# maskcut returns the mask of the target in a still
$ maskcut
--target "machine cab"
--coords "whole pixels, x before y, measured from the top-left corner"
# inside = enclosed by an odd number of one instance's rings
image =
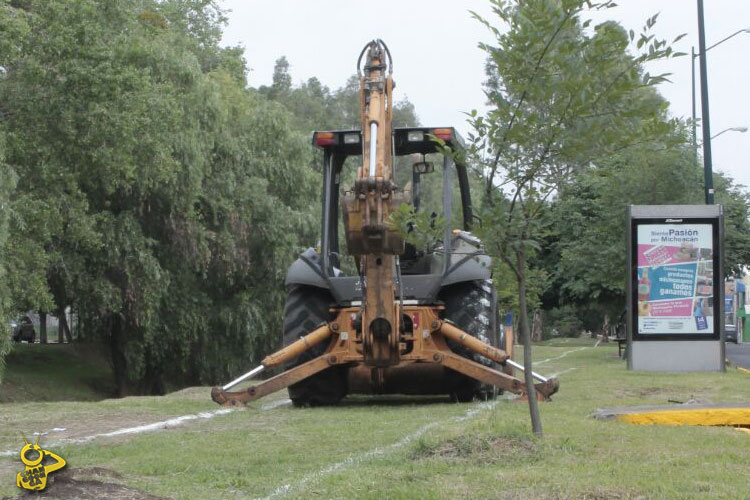
[[[464,157],[465,146],[463,140],[454,128],[411,127],[394,129],[393,136],[394,159],[394,179],[404,197],[417,210],[444,217],[445,224],[441,242],[430,252],[407,244],[400,258],[404,297],[421,302],[433,302],[441,287],[449,284],[476,279],[486,279],[491,276],[490,259],[481,249],[479,240],[470,234],[473,217],[467,166],[459,159]],[[320,253],[308,248],[289,269],[286,284],[304,284],[330,289],[336,301],[342,303],[360,300],[357,272],[344,262],[340,239],[340,201],[343,187],[350,186],[355,174],[356,162],[345,160],[362,155],[362,136],[359,130],[321,131],[313,133],[312,144],[323,151],[323,191]],[[458,154],[442,155],[443,145]]]

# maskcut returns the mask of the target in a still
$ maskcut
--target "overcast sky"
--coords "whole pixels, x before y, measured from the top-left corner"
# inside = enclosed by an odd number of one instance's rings
[[[275,60],[284,54],[289,61],[294,82],[299,83],[313,76],[332,89],[343,86],[347,78],[356,72],[356,59],[362,47],[372,38],[381,38],[388,44],[394,59],[395,98],[407,97],[415,105],[422,124],[428,126],[456,126],[464,136],[468,129],[463,112],[483,108],[484,55],[476,43],[492,41],[486,29],[470,16],[470,9],[489,19],[493,18],[488,0],[380,0],[376,2],[349,0],[222,0],[221,5],[231,11],[223,42],[227,45],[243,45],[250,69],[249,82],[253,87],[270,84]],[[730,127],[750,127],[750,33],[742,33],[707,52],[708,81],[712,136]],[[657,36],[672,39],[683,32],[688,34],[676,46],[677,50],[688,53],[698,42],[696,0],[620,0],[618,7],[593,15],[595,22],[613,19],[638,33],[649,16],[660,13],[655,29]],[[714,169],[727,173],[740,183],[750,187],[750,134],[729,131],[712,141]],[[705,0],[707,47],[741,29],[750,28],[750,0]],[[690,55],[647,67],[650,73],[672,73],[671,82],[661,85],[658,89],[670,103],[671,114],[681,117],[691,117],[691,60]],[[700,94],[698,81],[698,114],[700,118]],[[696,81],[698,77],[698,62],[696,58]]]

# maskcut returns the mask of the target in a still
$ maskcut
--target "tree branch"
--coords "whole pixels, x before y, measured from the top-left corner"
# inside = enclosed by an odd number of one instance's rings
[[[538,74],[543,60],[552,44],[559,34],[564,26],[576,12],[580,12],[580,9],[576,10],[574,9],[567,12],[555,31],[546,44],[536,62],[534,70],[528,81],[524,90],[516,105],[510,120],[503,134],[502,140],[499,142],[497,151],[494,158],[487,181],[486,193],[490,199],[494,177],[497,171],[499,161],[502,150],[499,146],[504,143],[508,133],[515,122],[518,112],[526,97],[528,87],[534,80]]]

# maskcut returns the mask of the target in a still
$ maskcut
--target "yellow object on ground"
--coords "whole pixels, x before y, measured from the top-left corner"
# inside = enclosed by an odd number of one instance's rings
[[[627,423],[643,425],[687,425],[743,427],[750,428],[750,402],[717,403],[697,402],[692,401],[687,403],[667,406],[638,406],[598,409],[593,416],[601,420],[616,420]]]
[[[750,370],[747,369],[742,367],[737,367],[737,370],[743,373],[750,374]]]
[[[639,413],[628,413],[617,415],[618,420],[632,424],[649,425],[693,425],[716,426],[750,426],[750,408],[697,408],[695,409],[682,409],[654,411]]]

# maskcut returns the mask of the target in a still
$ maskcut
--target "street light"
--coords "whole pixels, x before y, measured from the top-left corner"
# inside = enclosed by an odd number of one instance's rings
[[[705,41],[703,7],[703,0],[698,0],[699,53],[695,54],[695,48],[691,46],[692,86],[692,132],[694,159],[694,164],[698,164],[697,153],[696,120],[695,62],[695,58],[700,56],[701,64],[701,85],[702,119],[703,133],[705,198],[706,204],[713,204],[713,193],[710,124],[707,85],[706,52],[711,49],[742,33],[750,33],[750,28],[740,29],[705,49]]]
[[[732,131],[743,133],[747,132],[748,128],[746,127],[733,127],[723,130],[711,137],[711,141],[712,140],[721,135],[727,132]]]
[[[744,133],[748,131],[748,127],[741,126],[739,127],[732,127],[725,129],[711,137],[710,140],[712,140],[721,135],[727,132],[733,131],[736,132]],[[700,143],[696,146],[700,146],[704,143]]]
[[[695,53],[695,46],[691,47],[692,90],[692,134],[695,162],[697,165],[697,149],[696,126],[696,96],[695,73],[695,60],[699,54]],[[707,48],[706,52],[711,49],[740,34],[745,33],[750,33],[750,28],[746,28],[737,31],[728,36]]]

